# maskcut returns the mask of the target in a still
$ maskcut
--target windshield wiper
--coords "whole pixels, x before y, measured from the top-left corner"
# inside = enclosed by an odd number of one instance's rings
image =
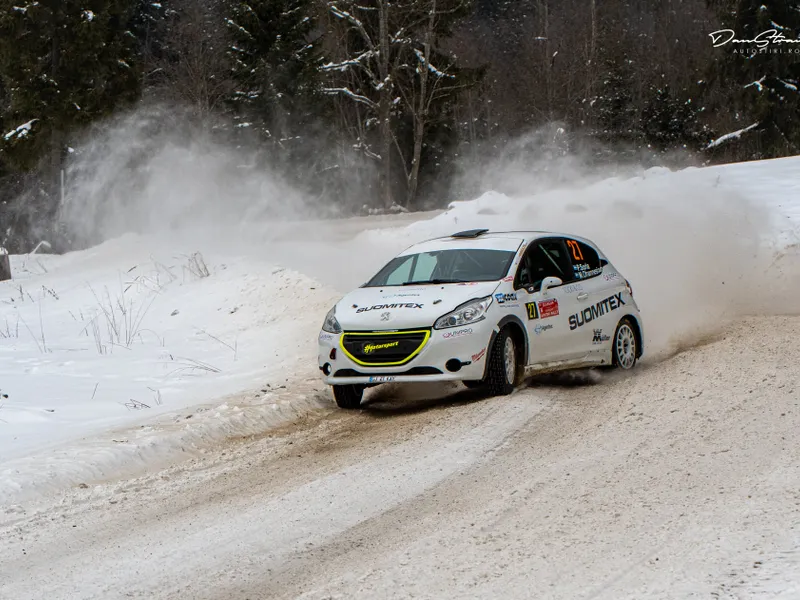
[[[402,286],[425,285],[452,284],[461,283],[467,283],[463,280],[449,279],[431,279],[433,280],[405,282]]]

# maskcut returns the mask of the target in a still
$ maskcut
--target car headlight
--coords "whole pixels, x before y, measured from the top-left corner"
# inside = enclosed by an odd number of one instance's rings
[[[440,329],[457,327],[478,322],[485,318],[485,314],[493,300],[492,295],[487,297],[470,301],[460,306],[453,311],[439,318],[434,325],[434,329]]]
[[[335,306],[327,313],[322,327],[323,331],[330,333],[337,334],[342,333],[342,329],[338,321],[335,316],[335,311],[336,307]]]

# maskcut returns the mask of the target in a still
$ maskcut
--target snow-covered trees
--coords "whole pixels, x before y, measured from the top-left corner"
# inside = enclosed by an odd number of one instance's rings
[[[140,80],[135,61],[135,38],[127,28],[134,8],[130,0],[104,0],[88,4],[74,0],[42,1],[17,4],[5,0],[0,3],[0,73],[6,93],[4,112],[5,131],[0,136],[0,143],[7,162],[22,167],[32,167],[45,152],[50,155],[50,166],[54,173],[59,171],[65,150],[65,136],[72,130],[114,110],[119,104],[136,99]]]
[[[53,214],[58,197],[53,193],[65,149],[85,127],[141,96],[166,102],[203,125],[202,133],[245,150],[247,169],[274,169],[326,203],[353,208],[419,207],[449,201],[453,174],[468,172],[521,134],[541,129],[558,131],[558,153],[565,139],[571,148],[587,138],[597,161],[624,154],[656,163],[685,150],[686,162],[746,159],[800,153],[800,45],[800,0],[439,0],[83,0],[0,0],[0,221],[17,232]],[[708,34],[727,27],[742,41],[772,31],[766,49],[751,43],[731,43],[717,48]],[[552,156],[552,150],[535,143],[521,143],[526,159]]]

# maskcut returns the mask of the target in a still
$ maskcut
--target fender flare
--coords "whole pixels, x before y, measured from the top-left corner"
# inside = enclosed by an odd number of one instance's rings
[[[510,314],[503,317],[494,327],[488,344],[483,376],[484,381],[488,375],[488,371],[491,357],[491,351],[497,336],[502,329],[510,323],[516,324],[522,332],[525,342],[523,350],[523,361],[524,365],[528,364],[530,352],[530,342],[527,329],[522,320],[516,315]]]
[[[640,316],[636,314],[629,313],[620,318],[627,317],[635,321],[638,328],[639,339],[638,348],[637,347],[638,353],[637,358],[641,358],[644,353],[644,328]]]

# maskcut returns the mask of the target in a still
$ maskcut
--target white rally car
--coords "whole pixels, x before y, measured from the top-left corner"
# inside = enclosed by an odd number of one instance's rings
[[[486,386],[492,395],[509,395],[526,374],[598,366],[632,369],[643,352],[643,326],[630,284],[589,239],[550,232],[492,232],[480,228],[416,244],[395,257],[369,281],[340,300],[327,314],[319,337],[319,367],[326,383],[332,386],[336,403],[343,408],[358,408],[365,388],[387,382],[461,381],[469,387]]]

